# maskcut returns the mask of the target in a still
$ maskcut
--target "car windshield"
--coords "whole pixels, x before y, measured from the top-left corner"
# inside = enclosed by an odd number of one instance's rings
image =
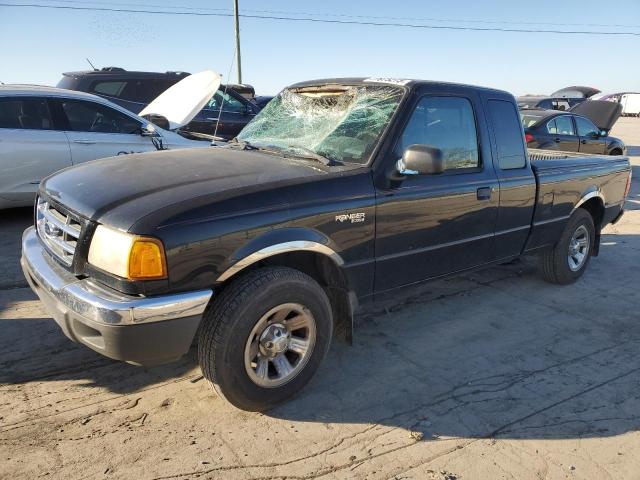
[[[545,115],[527,114],[522,114],[521,112],[521,119],[523,126],[525,129],[530,127],[534,125],[540,121],[541,119],[545,117]]]
[[[286,89],[271,101],[242,131],[237,137],[239,141],[247,143],[253,147],[280,150],[303,156],[318,155],[335,162],[367,163],[371,154],[377,143],[380,136],[389,122],[403,95],[403,89],[395,86],[339,86],[334,85]]]

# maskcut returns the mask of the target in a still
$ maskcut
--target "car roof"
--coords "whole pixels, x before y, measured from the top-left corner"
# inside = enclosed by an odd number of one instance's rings
[[[95,95],[83,92],[48,86],[27,84],[5,84],[0,86],[0,96],[25,95],[40,95],[58,97],[67,97],[82,98],[96,101],[97,100],[101,100],[104,104],[104,99]]]
[[[412,88],[430,85],[448,85],[456,87],[463,87],[506,95],[513,96],[510,93],[505,91],[486,87],[450,82],[413,79],[408,79],[381,77],[348,77],[344,78],[331,78],[312,80],[300,82],[289,86],[288,88],[296,88],[335,84],[336,85],[345,85],[362,84],[370,85],[374,84],[381,85],[389,85],[404,86]]]
[[[64,72],[62,76],[73,77],[93,76],[100,77],[119,77],[126,78],[154,77],[158,78],[171,77],[185,77],[191,74],[190,73],[182,71],[151,72],[147,71],[131,71],[116,67],[107,67],[97,70],[87,70]]]

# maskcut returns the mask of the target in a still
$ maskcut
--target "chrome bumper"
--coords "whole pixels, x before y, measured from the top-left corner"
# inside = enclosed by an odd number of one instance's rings
[[[23,271],[30,285],[68,337],[112,358],[143,364],[161,363],[178,358],[188,350],[204,312],[212,295],[212,289],[153,297],[139,297],[123,294],[107,287],[99,285],[89,279],[79,279],[56,263],[44,249],[34,228],[30,227],[23,234],[21,263]]]

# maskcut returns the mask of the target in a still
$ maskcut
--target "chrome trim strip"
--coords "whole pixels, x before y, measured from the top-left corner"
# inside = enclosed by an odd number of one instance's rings
[[[83,318],[100,324],[119,325],[128,325],[169,320],[203,314],[213,293],[211,289],[153,297],[139,297],[127,295],[97,284],[88,279],[79,279],[69,272],[46,259],[44,249],[39,240],[34,227],[30,227],[23,233],[21,263],[26,277],[32,288],[49,308],[64,316],[69,309]]]
[[[551,223],[562,221],[569,219],[570,215],[565,215],[567,216],[557,217],[555,218],[538,221],[534,221],[533,225],[534,227]]]
[[[80,238],[81,230],[72,226],[73,225],[63,223],[48,210],[48,204],[46,202],[38,205],[38,209],[47,220],[66,233],[75,237],[76,238]],[[45,210],[45,204],[47,207]]]
[[[573,209],[574,210],[578,208],[583,204],[589,200],[595,197],[599,198],[603,201],[603,205],[606,205],[605,198],[603,194],[599,190],[595,190],[588,193],[581,198],[576,204]]]
[[[220,275],[216,281],[223,282],[245,268],[259,261],[271,256],[283,253],[298,251],[309,251],[319,253],[328,256],[339,266],[345,265],[343,259],[333,250],[329,247],[317,242],[300,240],[302,241],[294,241],[286,242],[270,246],[257,251],[240,260]]]

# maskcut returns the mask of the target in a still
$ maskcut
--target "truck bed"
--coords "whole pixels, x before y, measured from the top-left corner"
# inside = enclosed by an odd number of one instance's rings
[[[601,224],[610,223],[621,211],[629,173],[629,157],[582,154],[570,152],[553,152],[531,149],[529,155],[533,171],[538,181],[538,189],[536,197],[536,207],[533,220],[531,234],[526,250],[530,251],[548,246],[557,240],[574,208],[586,200],[598,197],[604,205]]]

